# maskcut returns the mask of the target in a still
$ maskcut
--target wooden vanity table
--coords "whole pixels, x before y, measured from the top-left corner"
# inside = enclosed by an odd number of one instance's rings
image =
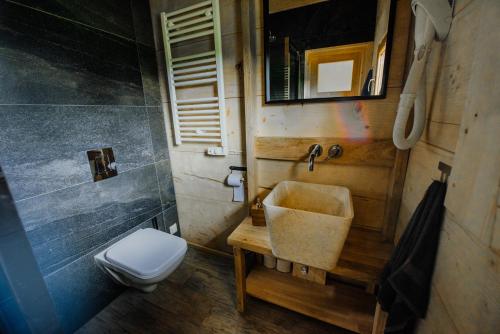
[[[313,282],[294,276],[290,273],[282,273],[257,264],[250,268],[246,267],[245,254],[249,252],[265,255],[272,255],[269,234],[266,226],[252,226],[251,217],[247,217],[233,232],[228,238],[228,244],[234,247],[235,272],[237,295],[237,307],[240,312],[245,312],[247,294],[254,297],[358,333],[371,333],[374,326],[374,319],[376,302],[373,291],[376,280],[386,262],[389,258],[393,245],[383,241],[383,237],[379,232],[353,227],[350,231],[337,266],[328,273],[328,280],[326,285]]]

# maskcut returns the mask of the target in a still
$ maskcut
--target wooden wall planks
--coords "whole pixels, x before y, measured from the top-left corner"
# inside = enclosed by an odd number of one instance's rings
[[[308,160],[308,152],[311,145],[320,144],[323,148],[323,154],[316,159],[315,163],[323,163],[349,165],[374,166],[393,167],[396,149],[390,139],[347,138],[330,138],[326,137],[306,138],[280,137],[257,137],[255,140],[255,156],[260,159],[285,160],[303,162]],[[335,144],[341,145],[344,152],[340,158],[327,160],[328,154],[328,149]]]
[[[492,333],[498,331],[500,296],[500,254],[498,250],[499,211],[500,153],[498,147],[500,140],[499,101],[499,81],[492,69],[500,68],[498,49],[500,42],[500,29],[497,18],[500,13],[500,2],[492,0],[457,0],[454,19],[449,36],[442,46],[440,55],[434,49],[432,61],[428,66],[428,88],[434,89],[434,94],[430,95],[428,113],[429,122],[424,136],[411,153],[404,190],[397,235],[401,234],[416,206],[430,183],[441,175],[437,168],[439,160],[453,165],[446,202],[447,211],[442,232],[431,294],[431,301],[426,319],[419,324],[418,333]]]
[[[225,244],[226,237],[231,231],[247,214],[248,209],[246,203],[232,202],[232,188],[225,186],[224,183],[231,165],[240,166],[245,164],[245,122],[243,90],[241,68],[244,46],[242,42],[241,5],[240,0],[219,0],[221,11],[222,46],[226,111],[226,122],[228,137],[229,154],[224,157],[211,157],[204,154],[208,145],[201,143],[188,143],[178,146],[174,145],[171,122],[168,90],[165,83],[165,70],[163,45],[159,20],[159,13],[164,11],[168,12],[189,6],[199,2],[199,0],[150,0],[160,76],[162,86],[162,103],[165,116],[171,162],[182,236],[188,240],[211,248],[231,253],[232,249]],[[171,50],[175,56],[206,50],[213,41],[209,38],[202,37],[194,40],[187,41]],[[206,96],[213,93],[214,86],[200,86],[187,88],[179,91],[178,97]]]
[[[397,183],[395,169],[404,168],[403,164],[396,164],[396,151],[391,142],[393,123],[404,76],[411,14],[408,0],[398,0],[389,78],[389,86],[386,99],[377,100],[311,103],[313,104],[269,105],[264,104],[262,18],[261,1],[254,1],[250,12],[256,13],[255,17],[245,20],[251,23],[255,35],[246,34],[255,40],[243,41],[244,44],[255,43],[254,48],[244,52],[244,59],[253,59],[254,72],[249,74],[252,81],[245,89],[245,100],[254,99],[252,109],[245,109],[245,117],[253,123],[246,129],[247,141],[247,150],[253,149],[255,153],[251,156],[247,156],[247,164],[255,166],[253,174],[258,194],[266,193],[281,180],[294,180],[318,183],[344,185],[350,188],[353,194],[356,207],[354,224],[382,231],[385,225],[395,225],[397,209],[391,208],[400,204],[395,200],[391,200],[387,205],[388,192],[394,195],[391,199],[398,199],[397,193],[402,191],[402,187],[394,187],[390,182]],[[319,141],[325,150],[313,173],[307,172],[307,165],[301,161],[308,153],[309,145]],[[339,142],[345,147],[344,156],[340,159],[325,163],[322,162],[330,145]],[[390,216],[386,215],[386,207],[390,208]]]
[[[253,27],[257,17],[260,17],[253,3],[249,1],[243,0],[241,4],[242,40],[243,38],[243,69],[244,95],[252,97],[256,95],[257,88],[257,84],[253,74],[257,71],[257,57],[256,53],[257,47],[257,32]],[[257,193],[256,165],[254,157],[255,155],[255,134],[257,130],[257,114],[254,112],[248,112],[256,109],[255,98],[245,98],[244,106],[245,108],[245,128],[246,150],[247,176],[248,201],[252,203]]]
[[[307,163],[287,161],[283,161],[258,159],[257,164],[257,172],[259,175],[259,187],[271,189],[280,181],[288,180],[324,184],[338,185],[347,187],[351,190],[351,194],[385,201],[387,192],[390,170],[384,167],[356,166],[328,164],[319,164],[315,166],[315,172],[308,172]]]

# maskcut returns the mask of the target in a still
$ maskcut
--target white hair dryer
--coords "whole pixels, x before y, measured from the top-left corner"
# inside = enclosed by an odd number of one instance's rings
[[[408,149],[414,146],[421,136],[425,126],[426,116],[426,112],[425,108],[426,104],[425,78],[424,74],[429,53],[433,42],[435,38],[440,41],[445,39],[449,31],[452,19],[452,10],[447,0],[412,0],[411,5],[415,18],[415,43],[414,60],[408,75],[405,86],[401,95],[393,131],[393,140],[396,147],[402,150]],[[413,104],[414,106],[414,118],[413,127],[408,137],[405,139],[406,126]]]

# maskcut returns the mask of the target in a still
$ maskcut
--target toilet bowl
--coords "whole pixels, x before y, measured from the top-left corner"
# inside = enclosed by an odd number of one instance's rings
[[[98,267],[111,276],[113,280],[119,284],[136,288],[145,292],[150,292],[154,290],[158,283],[170,275],[182,262],[187,250],[187,244],[185,240],[179,237],[151,228],[146,228],[137,231],[120,240],[101,252],[94,256],[95,261]]]

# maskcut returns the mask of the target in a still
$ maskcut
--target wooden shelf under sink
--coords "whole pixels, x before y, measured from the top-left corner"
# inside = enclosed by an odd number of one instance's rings
[[[384,241],[381,233],[376,231],[369,230],[356,227],[352,227],[347,238],[338,263],[336,267],[329,272],[335,277],[364,285],[368,291],[372,291],[376,281],[385,264],[388,260],[392,251],[393,247],[392,243]],[[269,234],[266,226],[252,226],[252,217],[247,217],[233,232],[228,239],[228,245],[261,254],[265,254],[272,255]]]
[[[333,284],[323,285],[311,282],[295,277],[288,273],[282,273],[259,266],[255,266],[246,278],[246,294],[286,308],[318,319],[358,333],[371,333],[375,310],[375,298],[361,289],[337,282]]]
[[[372,333],[372,329],[378,328],[378,320],[381,316],[376,316],[376,300],[372,292],[376,281],[384,265],[390,257],[393,245],[384,241],[381,233],[355,227],[351,228],[340,257],[337,267],[329,272],[331,279],[326,285],[315,283],[294,276],[290,273],[282,273],[257,265],[252,268],[247,268],[245,254],[249,252],[267,255],[272,255],[269,234],[266,226],[253,226],[251,217],[247,217],[232,233],[228,238],[228,244],[233,246],[235,267],[237,306],[238,311],[244,312],[246,308],[246,296],[249,295],[355,332],[365,334]]]

